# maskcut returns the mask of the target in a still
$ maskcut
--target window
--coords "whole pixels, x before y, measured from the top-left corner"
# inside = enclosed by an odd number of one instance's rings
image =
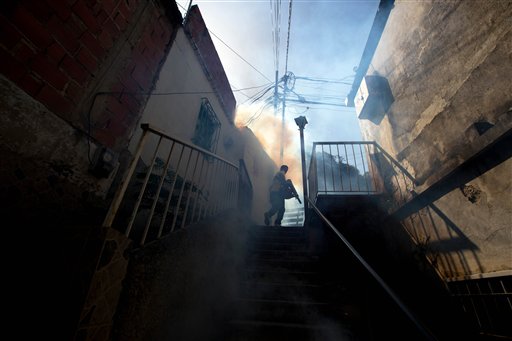
[[[204,98],[203,97],[202,101],[198,119],[195,130],[194,136],[192,140],[198,146],[212,152],[216,151],[217,144],[219,136],[220,130],[221,125],[208,99]]]

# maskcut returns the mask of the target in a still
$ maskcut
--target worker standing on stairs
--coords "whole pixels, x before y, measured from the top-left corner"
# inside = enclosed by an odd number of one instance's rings
[[[287,187],[287,181],[285,176],[288,170],[288,165],[282,165],[279,172],[276,173],[273,179],[272,184],[269,190],[270,202],[271,206],[270,210],[264,213],[264,223],[268,226],[273,215],[277,213],[277,216],[274,222],[274,226],[280,226],[285,210],[285,190]]]

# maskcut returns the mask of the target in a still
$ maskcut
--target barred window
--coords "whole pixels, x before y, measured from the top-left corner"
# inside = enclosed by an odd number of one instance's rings
[[[194,143],[200,147],[212,152],[216,151],[217,144],[220,132],[221,125],[208,99],[204,98],[203,97],[202,101],[197,123],[196,122],[196,126],[194,136],[192,139],[193,143]]]

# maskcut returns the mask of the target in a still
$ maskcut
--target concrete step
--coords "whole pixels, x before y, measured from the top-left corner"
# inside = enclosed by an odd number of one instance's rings
[[[324,320],[328,318],[334,318],[340,323],[348,324],[361,318],[361,313],[357,307],[349,305],[324,303],[320,303],[312,301],[289,300],[247,299],[241,299],[236,301],[236,315],[239,320],[253,320],[290,323],[307,324],[305,325],[320,324]]]
[[[251,237],[266,236],[270,237],[277,236],[298,237],[305,236],[307,232],[305,228],[301,227],[287,226],[254,226],[249,230],[249,234]]]
[[[242,279],[247,282],[251,281],[258,282],[281,283],[295,285],[302,284],[321,285],[325,283],[325,280],[321,274],[317,272],[291,271],[293,270],[286,271],[280,270],[262,270],[255,268],[247,268],[242,273]]]
[[[274,271],[281,270],[286,271],[290,270],[295,271],[310,272],[314,272],[319,270],[321,265],[318,261],[310,259],[306,257],[300,257],[293,259],[275,259],[271,258],[267,259],[263,258],[249,258],[245,262],[246,267],[250,269],[267,270]]]
[[[267,260],[276,260],[274,259],[283,260],[311,260],[310,256],[308,251],[302,250],[271,250],[273,249],[259,250],[257,249],[250,251],[246,258],[248,260],[254,259]]]
[[[307,243],[307,239],[305,235],[297,234],[290,235],[286,234],[276,234],[271,235],[267,234],[259,234],[255,236],[250,236],[249,243],[259,243],[263,244],[268,243],[275,244],[273,243],[292,244]]]
[[[305,243],[286,243],[274,242],[272,243],[268,242],[264,243],[256,241],[246,243],[249,252],[258,251],[270,250],[293,251],[307,251],[309,246]]]
[[[321,324],[313,324],[309,325],[305,324],[273,322],[269,321],[247,320],[234,320],[230,322],[231,328],[231,334],[228,339],[230,341],[281,341],[285,340],[304,341],[341,341],[339,340],[349,341],[356,340],[353,335],[352,331],[348,327],[331,320],[326,320]]]
[[[308,301],[322,303],[328,302],[329,294],[322,285],[306,284],[291,284],[287,282],[272,282],[264,281],[260,282],[254,281],[249,281],[240,283],[240,299],[287,300],[293,300]]]

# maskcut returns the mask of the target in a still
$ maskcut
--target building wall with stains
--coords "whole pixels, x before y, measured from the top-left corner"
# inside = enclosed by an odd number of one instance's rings
[[[242,156],[239,143],[234,142],[241,137],[231,118],[232,112],[226,113],[217,96],[215,89],[203,70],[202,61],[197,57],[192,44],[184,29],[179,29],[173,47],[163,65],[161,74],[155,86],[154,92],[149,98],[141,118],[140,123],[149,123],[160,129],[169,135],[189,143],[194,144],[195,131],[203,100],[208,100],[220,124],[218,140],[211,151],[236,164]],[[134,150],[141,132],[139,128],[130,144],[130,149]],[[209,50],[202,53],[216,53],[215,50]]]
[[[512,62],[512,3],[503,1],[477,2],[395,2],[367,74],[384,76],[388,80],[394,100],[387,113],[359,121],[365,140],[375,140],[415,177],[414,195],[420,194],[459,168],[467,161],[510,133],[512,126]],[[422,208],[401,221],[412,238],[428,257],[443,278],[449,279],[496,274],[510,274],[512,269],[512,187],[511,183],[512,161],[508,152],[502,149],[493,154],[491,162],[501,159],[495,166],[487,168],[482,164],[468,171],[476,174]],[[394,181],[395,189],[405,185]]]

